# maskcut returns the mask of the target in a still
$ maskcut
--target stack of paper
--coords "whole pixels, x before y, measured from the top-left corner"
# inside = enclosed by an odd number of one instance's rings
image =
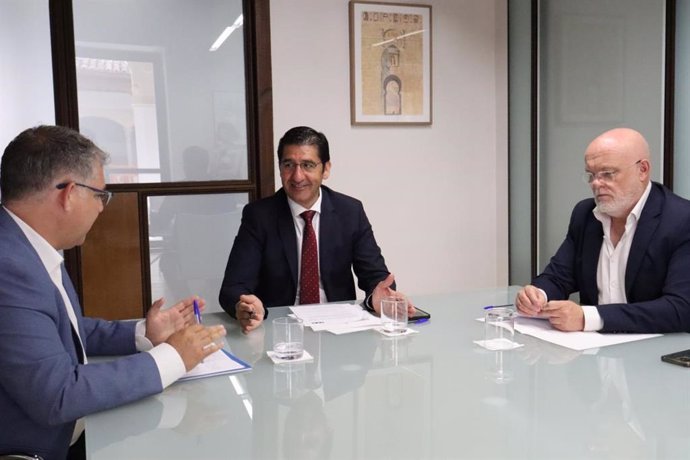
[[[327,331],[336,334],[341,334],[371,329],[380,326],[381,322],[380,318],[374,316],[365,310],[358,304],[317,304],[313,305],[292,306],[291,309],[294,315],[303,320],[305,326],[311,327],[315,331]]]

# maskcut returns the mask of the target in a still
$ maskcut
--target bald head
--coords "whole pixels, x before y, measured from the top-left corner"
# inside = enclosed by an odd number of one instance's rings
[[[603,133],[593,140],[589,145],[585,153],[585,161],[601,156],[607,156],[613,158],[624,160],[624,162],[643,160],[649,161],[650,156],[648,143],[638,131],[628,128],[616,128]]]
[[[643,136],[637,131],[627,128],[617,128],[605,132],[593,140],[586,149],[584,158],[585,162],[585,169],[589,176],[594,197],[599,210],[615,219],[625,219],[643,194],[650,181],[650,156],[649,147]]]

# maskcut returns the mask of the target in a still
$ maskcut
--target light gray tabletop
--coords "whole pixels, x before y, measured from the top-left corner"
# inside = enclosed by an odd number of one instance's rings
[[[471,343],[483,338],[482,306],[513,302],[515,288],[506,288],[417,297],[415,303],[432,314],[430,322],[413,326],[420,333],[392,339],[371,330],[343,335],[305,330],[305,349],[315,357],[312,363],[275,366],[265,354],[271,346],[270,322],[245,337],[231,318],[223,313],[204,315],[205,324],[222,323],[228,328],[227,349],[254,367],[250,372],[175,384],[155,397],[88,417],[86,428],[87,455],[90,460],[120,459],[435,459],[439,458],[496,459],[632,458],[661,459],[690,458],[690,370],[659,361],[661,355],[690,348],[690,334],[676,334],[580,353],[516,333],[516,340],[526,346],[507,352],[490,352]],[[288,313],[286,307],[270,311],[270,318]]]

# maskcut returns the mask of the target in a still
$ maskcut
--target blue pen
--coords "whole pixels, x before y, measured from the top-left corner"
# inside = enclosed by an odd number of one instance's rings
[[[483,310],[488,310],[496,308],[510,307],[514,305],[513,303],[509,304],[497,305],[493,305],[482,307],[485,309]]]
[[[430,319],[428,318],[421,318],[413,322],[416,324],[424,323],[428,321]]]
[[[202,324],[201,312],[200,314],[200,312],[198,303],[196,299],[195,300],[194,298],[193,303],[194,314],[196,318],[197,324]]]

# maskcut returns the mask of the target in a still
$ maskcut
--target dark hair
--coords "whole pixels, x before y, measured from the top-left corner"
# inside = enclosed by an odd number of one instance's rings
[[[101,167],[108,161],[108,155],[96,146],[93,142],[76,131],[65,127],[42,125],[23,131],[12,140],[5,149],[0,165],[0,196],[5,203],[23,198],[33,193],[39,192],[57,184],[53,184],[60,175],[73,174],[76,180],[86,180],[92,176],[94,169],[94,162],[98,161]]]
[[[283,152],[286,145],[296,145],[300,146],[307,145],[311,145],[316,146],[320,161],[325,164],[330,160],[330,155],[328,142],[324,134],[306,126],[300,126],[292,128],[285,133],[279,142],[277,153],[279,162],[283,157]]]

